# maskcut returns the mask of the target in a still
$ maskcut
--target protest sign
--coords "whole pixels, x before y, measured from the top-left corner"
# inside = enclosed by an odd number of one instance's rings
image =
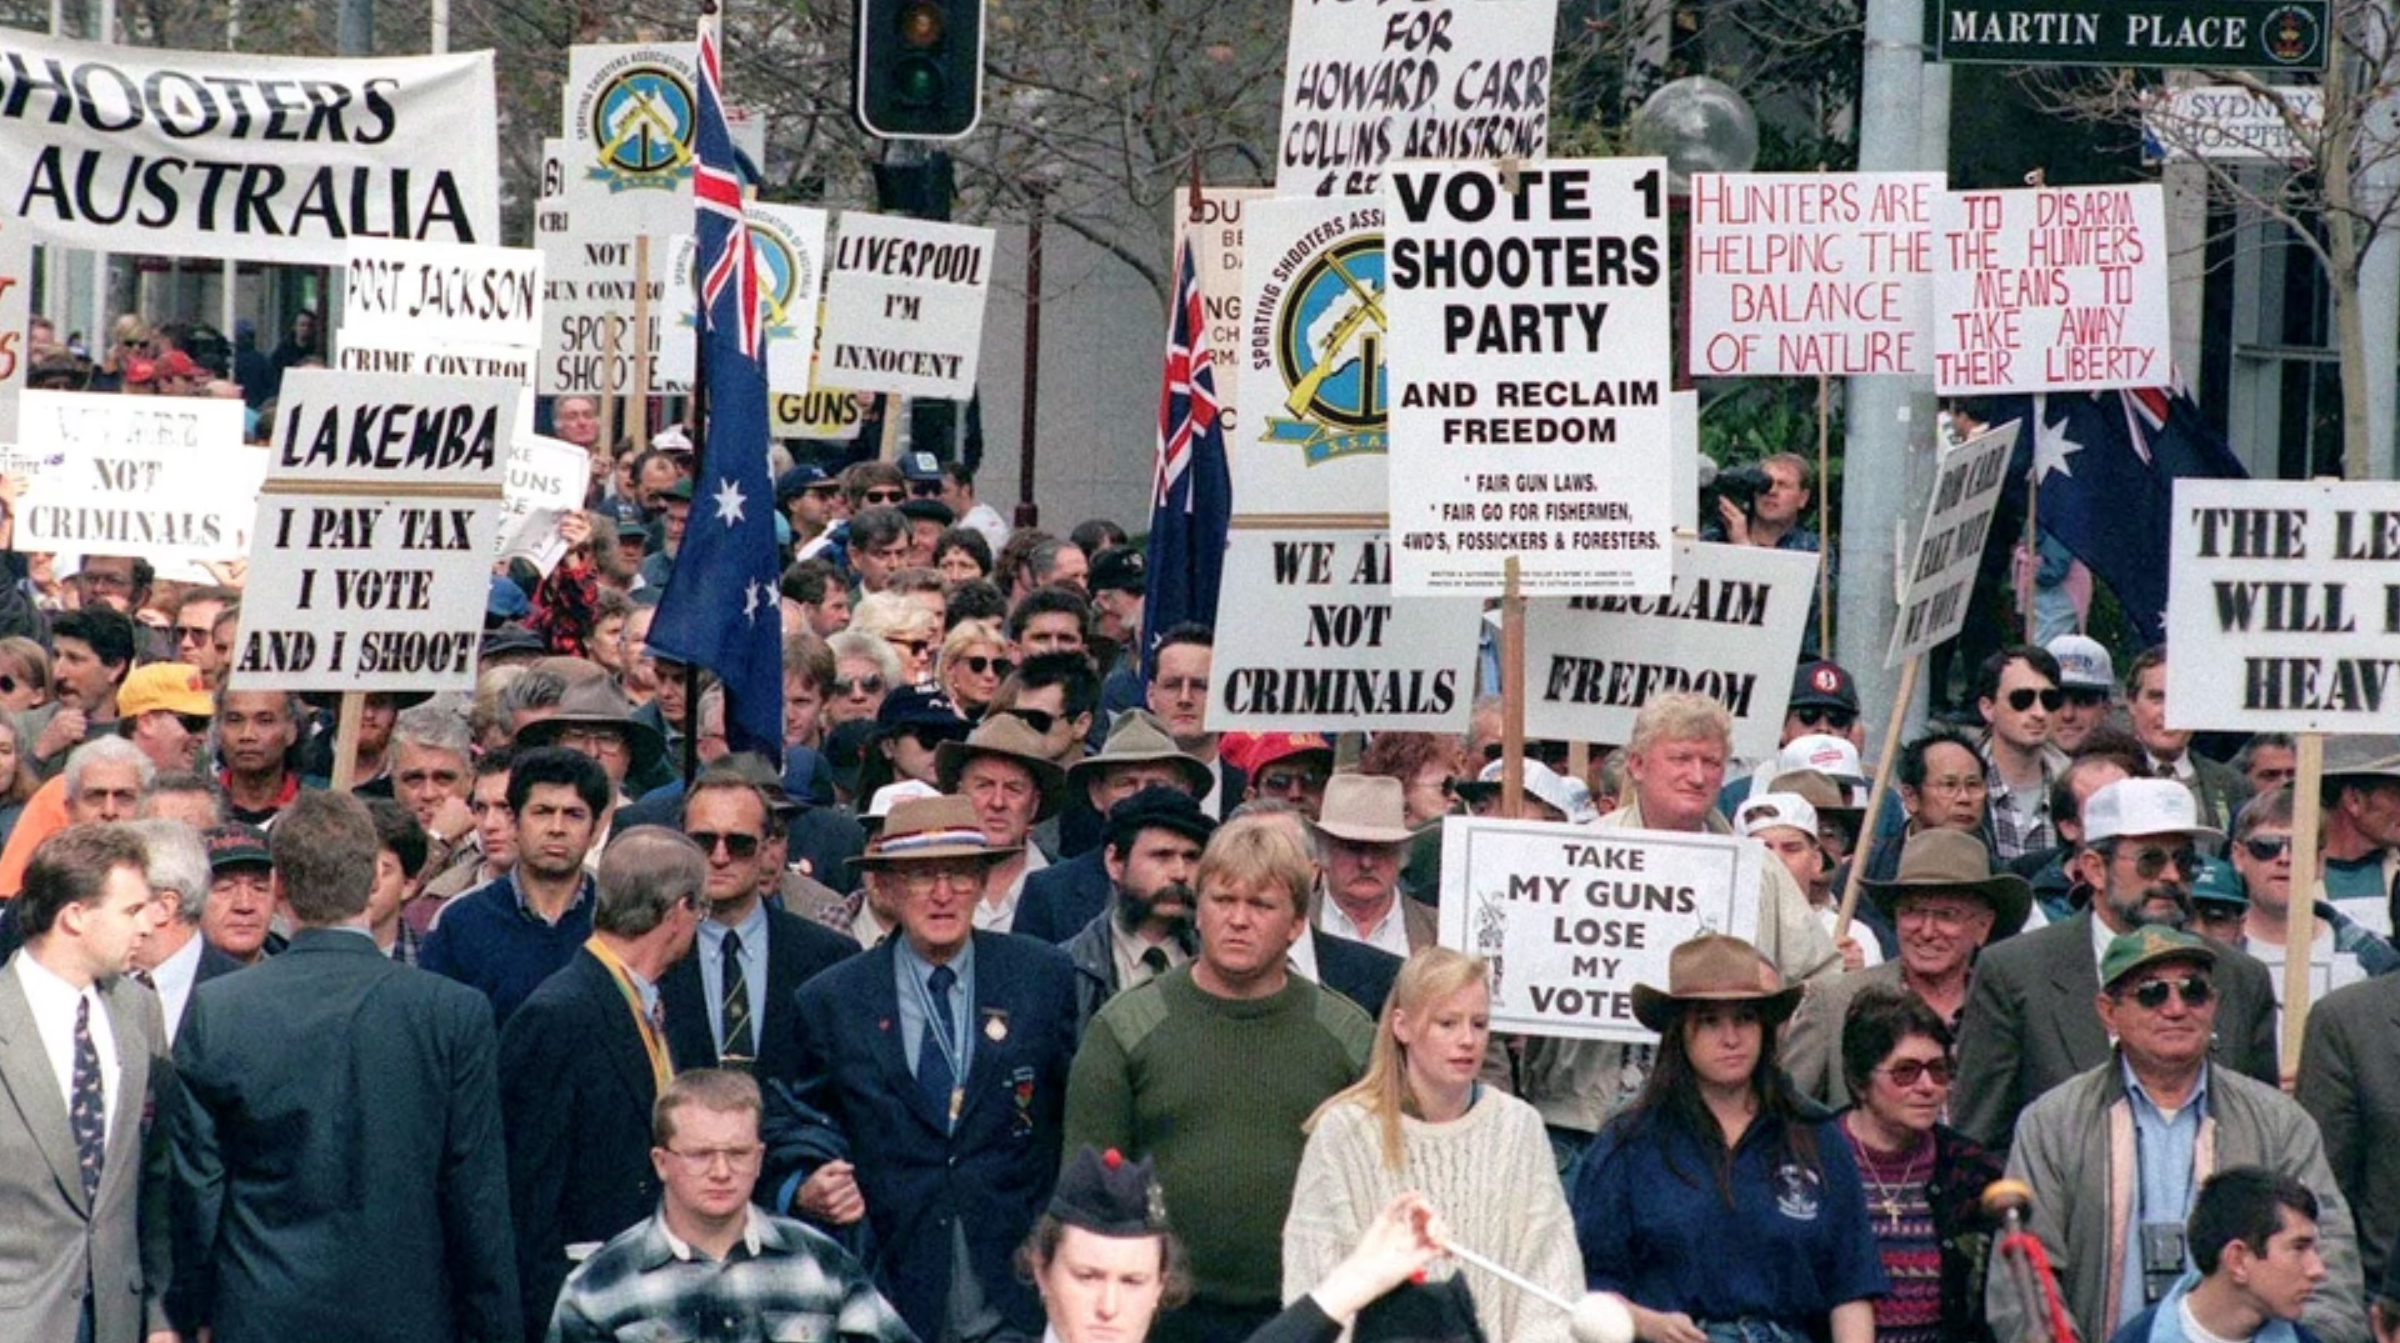
[[[823,284],[827,214],[817,209],[753,204],[745,207],[756,270],[770,393],[805,395],[810,389]],[[698,250],[688,230],[668,242],[665,293],[669,308],[657,365],[668,378],[688,383],[693,376],[696,323],[694,263]]]
[[[472,689],[508,452],[518,414],[520,386],[499,380],[429,379],[294,369],[286,377],[270,441],[270,479],[259,502],[232,682],[243,689],[429,691]]]
[[[78,42],[10,28],[0,40],[8,96],[0,99],[0,209],[59,245],[144,254],[338,267],[350,239],[377,237],[487,244],[498,239],[497,111],[491,53],[346,60],[174,51]]]
[[[2311,139],[2322,132],[2323,100],[2320,88],[2288,85],[2254,89],[2234,84],[2154,89],[2143,117],[2143,155],[2146,162],[2178,161],[2249,162],[2303,165],[2313,157]]]
[[[12,221],[0,220],[0,445],[15,443],[18,437],[18,393],[26,384],[28,367],[34,353],[26,344],[32,286],[32,231]]]
[[[1190,246],[1201,297],[1205,344],[1210,353],[1218,407],[1218,421],[1228,442],[1237,436],[1243,423],[1238,398],[1243,359],[1242,296],[1245,249],[1244,213],[1251,204],[1273,197],[1269,188],[1202,188],[1195,206],[1187,192],[1175,197],[1174,246]],[[1237,489],[1235,508],[1242,507]]]
[[[1230,532],[1221,590],[1242,595],[1242,619],[1219,622],[1208,721],[1212,731],[1385,731],[1458,732],[1465,729],[1474,694],[1479,602],[1463,597],[1395,597],[1390,586],[1391,553],[1387,534],[1379,530],[1265,529],[1243,527]]]
[[[1558,160],[1524,167],[1508,181],[1487,164],[1395,164],[1385,177],[1391,414],[1390,525],[1397,540],[1394,585],[1402,593],[1498,594],[1507,558],[1519,558],[1523,593],[1665,593],[1670,583],[1672,431],[1667,403],[1672,354],[1665,159]]]
[[[532,385],[537,371],[538,351],[527,347],[459,343],[431,349],[387,345],[353,338],[345,328],[336,351],[335,367],[352,372],[451,378],[498,378]]]
[[[629,239],[592,236],[584,223],[597,212],[572,209],[564,199],[543,200],[535,212],[535,241],[544,258],[542,325],[535,384],[544,395],[628,392],[636,385],[636,359],[648,357],[649,387],[653,395],[682,394],[690,389],[683,381],[666,377],[658,361],[667,303],[665,278],[669,233],[659,233],[650,249],[651,270],[645,281],[636,282],[637,245]],[[638,340],[633,320],[638,291],[647,288],[648,340]],[[689,195],[682,197],[682,227],[690,227]],[[618,327],[612,355],[609,328],[613,319]]]
[[[1526,623],[1526,733],[1534,738],[1617,743],[1630,740],[1635,717],[1652,696],[1670,691],[1693,691],[1717,700],[1733,715],[1733,754],[1751,759],[1777,750],[1792,678],[1816,582],[1816,554],[1680,540],[1674,552],[1674,587],[1665,597],[1586,596],[1530,603]]]
[[[1373,194],[1384,163],[1399,160],[1541,158],[1545,152],[1558,0],[1431,0],[1399,6],[1293,1],[1286,58],[1276,189],[1280,195],[1348,196]]]
[[[558,523],[569,513],[582,509],[589,480],[590,454],[581,447],[545,436],[521,433],[512,440],[506,468],[500,522],[494,529],[496,552],[503,558],[525,558],[546,576],[565,555],[568,549],[558,534]]]
[[[238,401],[204,398],[164,398],[28,390],[21,394],[18,450],[39,459],[56,459],[18,499],[15,544],[22,549],[141,556],[158,565],[231,560],[246,556],[268,454],[243,444],[243,408]]]
[[[1934,359],[1937,391],[1944,396],[2164,385],[2171,359],[2168,269],[2162,188],[2156,184],[2120,186],[1944,193],[1935,202]]]
[[[1906,565],[1901,571],[1900,613],[1885,664],[1893,668],[1955,636],[1965,621],[1969,597],[1987,540],[1992,516],[2007,480],[2007,465],[2018,434],[2018,422],[2012,421],[1952,447],[1942,455],[1926,516]]]
[[[1338,515],[1380,520],[1386,509],[1387,395],[1382,208],[1378,199],[1276,199],[1253,200],[1245,205],[1242,341],[1234,352],[1216,351],[1219,366],[1237,361],[1249,406],[1241,432],[1225,435],[1237,515],[1279,514]]]
[[[832,442],[851,442],[860,434],[866,408],[859,395],[845,390],[817,389],[803,395],[777,394],[769,397],[770,434],[775,437],[800,437]]]
[[[1670,954],[1679,943],[1709,932],[1756,941],[1764,848],[1731,836],[1450,817],[1443,823],[1440,944],[1484,958],[1488,967],[1493,1031],[1636,1042],[1656,1038],[1632,1014],[1632,988],[1637,984],[1666,985]]]
[[[1850,174],[1695,174],[1692,179],[1688,265],[1691,311],[1687,366],[1693,376],[1844,376],[1930,372],[1932,313],[1932,206],[1946,184],[1942,173],[1854,173]]]
[[[828,386],[966,401],[973,393],[995,236],[993,230],[858,212],[843,213],[826,287],[823,337],[818,372]]]
[[[2170,727],[2305,733],[2390,733],[2400,721],[2400,578],[2400,484],[2385,481],[2291,482],[2179,479],[2175,484],[2166,629],[2169,646],[2167,716]]]
[[[543,253],[532,249],[464,246],[383,240],[353,240],[343,270],[342,340],[383,347],[434,351],[460,344],[531,349],[540,343]]]
[[[696,52],[694,43],[581,44],[570,48],[568,80],[562,107],[565,154],[562,194],[588,222],[593,239],[624,242],[645,233],[662,249],[668,237],[692,228],[690,182],[695,162],[698,118]]]

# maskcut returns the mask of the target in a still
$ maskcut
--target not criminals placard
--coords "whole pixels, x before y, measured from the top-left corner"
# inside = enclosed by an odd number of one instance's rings
[[[1753,842],[1727,836],[1452,817],[1443,821],[1440,944],[1484,958],[1489,968],[1492,1028],[1496,1031],[1641,1043],[1656,1037],[1632,1015],[1632,989],[1638,983],[1665,985],[1674,946],[1708,932],[1756,940],[1764,848]]]
[[[1524,167],[1507,177],[1483,163],[1394,164],[1385,177],[1385,205],[1391,380],[1390,525],[1396,539],[1395,589],[1403,594],[1498,594],[1507,557],[1519,558],[1523,592],[1663,594],[1670,584],[1671,432],[1667,398],[1672,360],[1664,158],[1556,160]]]

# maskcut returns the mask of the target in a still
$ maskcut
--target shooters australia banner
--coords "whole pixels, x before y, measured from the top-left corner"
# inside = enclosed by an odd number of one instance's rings
[[[497,114],[490,54],[351,60],[182,52],[75,42],[11,30],[0,38],[0,216],[24,224],[44,240],[93,249],[328,266],[342,265],[349,240],[365,236],[487,245],[498,241]]]

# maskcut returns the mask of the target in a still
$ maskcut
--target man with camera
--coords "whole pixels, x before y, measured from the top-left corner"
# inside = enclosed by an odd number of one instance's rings
[[[1712,485],[1716,504],[1716,520],[1703,527],[1702,539],[1786,550],[1816,552],[1822,549],[1819,535],[1799,523],[1811,501],[1813,484],[1810,464],[1801,455],[1786,452],[1770,455],[1754,466],[1733,467],[1719,473]]]

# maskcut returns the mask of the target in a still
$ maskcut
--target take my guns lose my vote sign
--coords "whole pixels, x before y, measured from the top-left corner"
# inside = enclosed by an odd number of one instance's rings
[[[1885,665],[1895,667],[1956,635],[1965,622],[1968,601],[1994,513],[2007,480],[2007,464],[2019,431],[2017,420],[1955,446],[1942,456],[1926,517],[1903,575],[1900,619],[1896,622]]]
[[[501,380],[417,378],[296,369],[287,374],[271,439],[270,473],[253,536],[241,639],[231,677],[240,688],[306,691],[431,691],[472,689],[509,446],[517,411],[519,385]]]
[[[2168,722],[2178,728],[2330,733],[2391,732],[2400,711],[2400,529],[2400,485],[2392,482],[2270,482],[2186,479],[2175,482],[2166,637],[2178,654],[2168,664]]]
[[[1451,817],[1443,822],[1440,944],[1484,958],[1489,968],[1493,1030],[1640,1043],[1655,1038],[1632,1014],[1632,989],[1637,983],[1666,984],[1672,948],[1703,933],[1721,933],[1756,941],[1764,848],[1731,836],[1634,830],[1601,830],[1557,824]]]

